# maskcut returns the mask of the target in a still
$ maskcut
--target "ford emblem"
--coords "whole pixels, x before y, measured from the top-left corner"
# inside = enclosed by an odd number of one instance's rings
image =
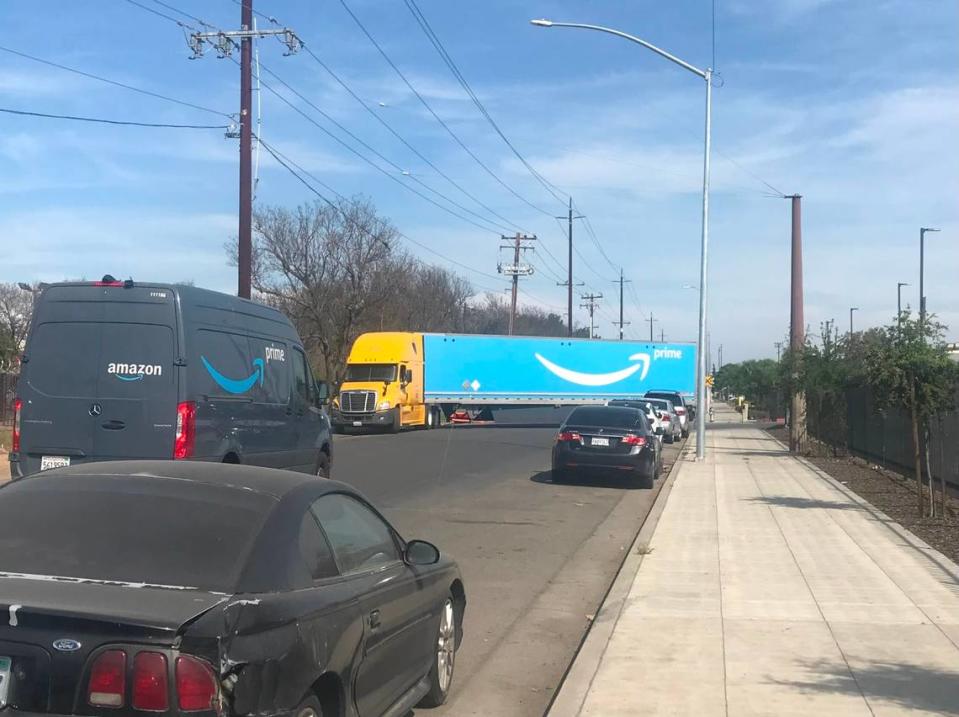
[[[81,643],[75,640],[65,638],[56,640],[52,644],[55,649],[62,652],[72,652],[81,649]]]

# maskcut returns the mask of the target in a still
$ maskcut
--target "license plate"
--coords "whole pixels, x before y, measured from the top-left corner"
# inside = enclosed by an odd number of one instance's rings
[[[609,439],[604,437],[595,437],[591,439],[591,446],[600,446],[609,447]]]
[[[9,685],[11,669],[11,658],[0,656],[0,709],[6,706],[9,689]]]
[[[352,424],[355,427],[360,427],[363,425],[361,421],[353,421]]]
[[[68,467],[70,464],[70,457],[66,456],[42,456],[41,461],[41,471],[64,467]]]

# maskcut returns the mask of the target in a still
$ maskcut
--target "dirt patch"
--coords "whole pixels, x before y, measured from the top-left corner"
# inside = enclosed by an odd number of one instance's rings
[[[947,515],[943,517],[919,517],[914,479],[876,465],[855,456],[835,456],[833,447],[811,439],[808,443],[805,457],[814,465],[841,483],[954,562],[959,563],[959,500],[954,492],[947,500]],[[766,428],[768,433],[788,445],[788,429],[781,427]],[[928,492],[924,486],[924,503],[928,505]],[[939,496],[937,489],[936,497],[938,502]]]

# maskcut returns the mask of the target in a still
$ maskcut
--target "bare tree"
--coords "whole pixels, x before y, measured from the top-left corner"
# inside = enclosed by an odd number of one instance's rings
[[[13,370],[17,363],[17,359],[22,350],[29,328],[33,305],[33,294],[12,283],[0,283],[0,372],[7,372]]]

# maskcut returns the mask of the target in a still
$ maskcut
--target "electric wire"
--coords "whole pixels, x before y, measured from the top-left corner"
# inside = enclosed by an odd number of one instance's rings
[[[228,129],[231,125],[199,125],[164,123],[154,123],[103,118],[46,113],[6,108],[0,108],[0,112],[15,115],[95,123],[114,125],[153,128],[188,129],[200,129],[204,130],[213,129]]]
[[[537,211],[548,216],[553,216],[550,212],[537,205],[519,193],[502,179],[484,162],[478,157],[435,111],[383,49],[352,10],[345,0],[339,0],[343,7],[370,42],[378,52],[432,116],[464,151],[491,177],[499,184],[525,204]]]
[[[141,3],[136,0],[126,0],[126,2],[152,14],[175,23],[182,28],[195,31],[198,29],[173,17]],[[180,13],[186,16],[186,13],[182,13],[181,11],[176,11]],[[164,4],[153,0],[162,6]]]
[[[182,15],[207,28],[213,29],[217,29],[215,26],[203,20],[161,0],[151,0],[156,4]]]
[[[406,6],[443,61],[465,91],[481,114],[517,158],[535,179],[559,202],[564,203],[568,195],[560,196],[558,188],[546,180],[526,159],[504,133],[480,100],[456,64],[414,0],[403,0]]]
[[[85,77],[134,92],[172,103],[225,117],[232,120],[233,115],[210,108],[134,86],[125,83],[31,55],[5,46],[0,46],[0,50],[32,61]]]
[[[346,197],[308,171],[284,154],[265,141],[259,140],[266,151],[285,169],[309,190],[345,218],[349,220],[348,216],[339,205],[324,195],[305,179],[303,175],[308,177],[342,201],[350,201]],[[398,236],[428,252],[442,259],[467,271],[489,278],[497,280],[505,280],[501,277],[478,270],[441,253],[399,231],[394,228]],[[498,290],[481,286],[481,288],[494,291]],[[367,236],[373,236],[367,229]]]

